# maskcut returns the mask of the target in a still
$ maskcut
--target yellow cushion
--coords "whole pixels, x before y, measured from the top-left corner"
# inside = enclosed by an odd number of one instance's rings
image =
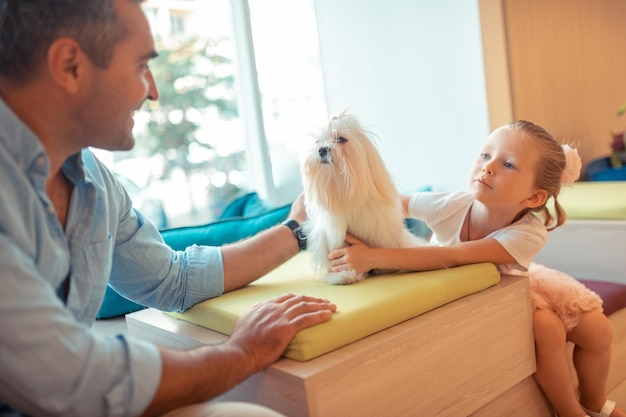
[[[626,181],[605,182],[603,181],[576,182],[570,186],[563,186],[559,196],[559,201],[565,210],[569,218],[606,219],[626,219]]]
[[[174,317],[206,327],[225,334],[230,334],[238,317],[250,309],[254,303],[287,293],[300,294],[329,299],[337,305],[337,310],[331,321],[300,331],[283,354],[289,358],[302,361],[308,360],[343,346],[462,297],[482,290],[498,283],[500,276],[494,265],[487,263],[464,266],[450,269],[415,273],[402,273],[373,276],[353,285],[341,286],[332,285],[316,279],[311,267],[309,256],[305,251],[250,285],[217,298],[200,303],[183,313],[169,313]]]

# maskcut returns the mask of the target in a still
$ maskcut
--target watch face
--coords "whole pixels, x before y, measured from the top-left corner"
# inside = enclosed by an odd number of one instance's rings
[[[307,245],[307,237],[301,227],[296,230],[296,235],[298,239],[300,248],[303,250],[306,249]]]

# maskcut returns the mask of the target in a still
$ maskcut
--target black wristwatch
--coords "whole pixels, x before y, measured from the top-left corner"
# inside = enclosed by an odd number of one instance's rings
[[[286,226],[291,230],[298,241],[298,244],[301,251],[306,250],[307,246],[307,238],[303,230],[301,225],[295,220],[292,219],[288,219],[281,223]]]

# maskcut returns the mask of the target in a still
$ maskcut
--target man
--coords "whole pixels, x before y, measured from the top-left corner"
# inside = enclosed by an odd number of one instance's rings
[[[109,171],[86,148],[90,146],[113,150],[133,148],[133,115],[146,99],[155,100],[159,95],[147,63],[156,55],[150,28],[137,0],[0,0],[0,280],[0,412],[4,415],[120,416],[159,415],[217,396],[278,359],[295,334],[301,329],[329,320],[336,307],[325,300],[287,295],[259,304],[241,318],[227,342],[183,352],[167,350],[128,337],[105,338],[89,332],[108,283],[130,299],[165,310],[183,311],[198,302],[244,286],[296,254],[300,245],[288,227],[278,226],[240,243],[220,248],[195,246],[176,253],[163,243],[157,230],[132,208],[127,194]],[[304,219],[303,203],[298,199],[290,213],[296,221]],[[193,415],[210,415],[218,405],[210,405]]]

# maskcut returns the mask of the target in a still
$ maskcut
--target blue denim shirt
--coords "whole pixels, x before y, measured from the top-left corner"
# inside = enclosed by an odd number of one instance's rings
[[[40,141],[0,99],[0,413],[11,407],[25,414],[75,416],[133,416],[141,413],[154,395],[160,379],[161,364],[157,346],[124,336],[104,337],[90,332],[108,283],[121,294],[142,304],[170,311],[183,311],[198,302],[223,293],[223,266],[220,248],[192,246],[185,251],[174,251],[164,244],[157,229],[132,208],[129,196],[111,173],[86,149],[68,159],[63,167],[64,174],[74,185],[65,230],[58,221],[54,208],[46,193],[45,183],[49,170],[49,162]],[[69,292],[63,291],[66,277],[69,281]]]

